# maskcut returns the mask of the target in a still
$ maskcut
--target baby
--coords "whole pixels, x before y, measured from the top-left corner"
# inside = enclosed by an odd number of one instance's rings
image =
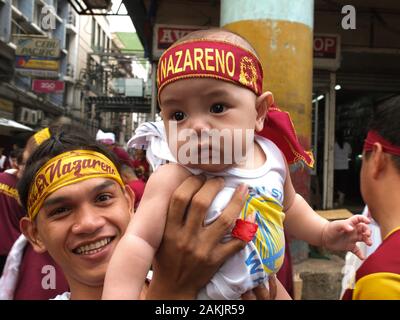
[[[233,236],[248,241],[247,246],[224,263],[208,285],[198,295],[198,299],[238,299],[244,293],[267,281],[269,276],[276,273],[282,264],[284,255],[284,226],[291,235],[315,245],[323,245],[333,250],[349,250],[358,255],[357,241],[369,242],[368,218],[356,216],[344,221],[329,222],[319,216],[293,188],[287,164],[300,159],[311,165],[313,161],[299,145],[287,114],[274,107],[272,93],[262,91],[262,68],[254,50],[247,41],[235,34],[224,30],[216,29],[193,32],[173,45],[161,56],[157,70],[158,84],[158,95],[163,123],[147,123],[140,127],[130,144],[140,146],[148,144],[147,156],[155,171],[150,177],[140,204],[123,237],[117,246],[107,272],[103,294],[105,299],[137,299],[162,237],[170,196],[180,183],[191,174],[203,174],[208,177],[219,176],[225,179],[225,187],[213,202],[205,219],[205,224],[211,223],[226,206],[236,188],[244,183],[248,188],[247,201],[231,234],[225,240]],[[262,132],[276,141],[278,146],[269,139],[253,133]],[[251,216],[257,227],[247,221]]]

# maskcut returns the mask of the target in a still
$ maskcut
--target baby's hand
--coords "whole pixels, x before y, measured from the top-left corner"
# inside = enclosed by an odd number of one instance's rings
[[[354,215],[354,216],[345,220],[337,220],[326,224],[322,232],[322,245],[327,248],[334,251],[350,251],[358,257],[359,259],[364,260],[365,256],[356,244],[359,241],[365,242],[368,246],[372,246],[371,233],[369,225],[370,221],[367,217],[360,215]]]

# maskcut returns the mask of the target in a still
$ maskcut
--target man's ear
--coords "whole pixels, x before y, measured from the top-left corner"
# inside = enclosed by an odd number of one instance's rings
[[[37,226],[35,221],[31,221],[28,217],[23,217],[20,221],[20,230],[31,244],[35,252],[39,253],[43,253],[47,251],[46,247],[40,238],[38,231]]]
[[[134,213],[135,195],[133,191],[129,185],[125,185],[124,195],[126,199],[128,202],[129,211],[132,215]]]
[[[256,132],[260,132],[263,128],[264,124],[264,121],[267,116],[267,113],[270,106],[274,103],[274,99],[272,93],[268,91],[266,92],[265,92],[256,99],[256,107],[257,115],[255,128]]]
[[[374,143],[371,155],[370,155],[372,162],[371,171],[372,169],[372,177],[377,180],[385,169],[388,163],[388,154],[384,152],[383,151],[382,145],[379,143]]]

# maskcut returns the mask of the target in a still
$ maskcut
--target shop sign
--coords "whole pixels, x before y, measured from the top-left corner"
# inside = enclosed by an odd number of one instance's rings
[[[172,25],[156,24],[154,28],[153,41],[153,58],[158,59],[161,55],[165,49],[166,49],[179,39],[191,32],[202,29],[207,29],[203,26],[192,26],[176,25]]]
[[[340,36],[335,34],[315,34],[313,41],[313,51],[314,65],[314,69],[324,69],[333,71],[337,70],[340,66]]]
[[[42,70],[30,69],[26,69],[16,68],[16,72],[21,75],[25,77],[30,77],[49,78],[54,79],[60,77],[60,73],[57,71]]]
[[[63,92],[64,90],[65,84],[63,81],[55,80],[38,80],[36,79],[32,81],[32,90],[37,93],[52,93]]]
[[[20,56],[24,56],[47,57],[58,58],[60,55],[60,39],[51,39],[43,37],[31,36],[23,36],[16,36],[15,40],[17,48],[16,49],[16,55]]]
[[[16,68],[28,69],[49,70],[54,71],[58,71],[60,66],[58,61],[39,57],[21,56],[17,56],[16,59]]]

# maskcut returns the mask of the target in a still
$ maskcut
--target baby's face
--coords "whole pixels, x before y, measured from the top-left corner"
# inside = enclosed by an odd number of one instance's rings
[[[179,80],[165,86],[160,95],[161,112],[164,122],[170,149],[179,163],[206,171],[215,172],[244,161],[244,156],[251,154],[254,143],[254,133],[257,115],[256,108],[256,96],[252,91],[228,82],[209,78],[194,78],[190,79]]]

